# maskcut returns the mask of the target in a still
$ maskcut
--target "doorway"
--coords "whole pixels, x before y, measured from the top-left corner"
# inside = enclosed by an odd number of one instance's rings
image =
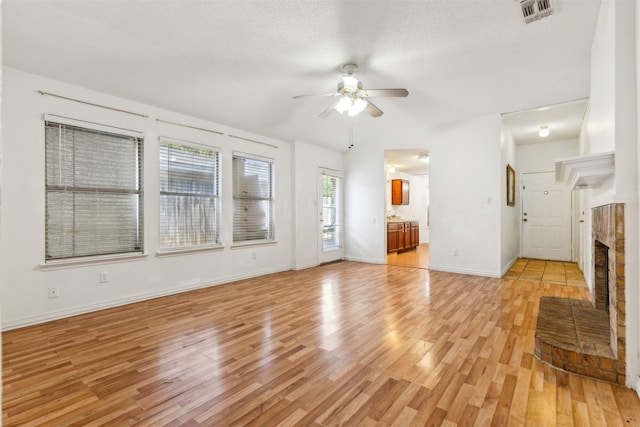
[[[522,257],[527,258],[566,261],[572,261],[572,200],[571,193],[566,185],[556,182],[554,172],[542,172],[540,173],[525,173],[521,174],[522,192]]]
[[[392,150],[385,151],[385,202],[386,224],[385,240],[386,264],[428,269],[429,263],[429,174],[430,154],[428,148],[418,149]],[[399,201],[392,196],[393,182],[402,181],[404,190],[408,198]]]
[[[320,207],[319,218],[318,238],[319,244],[319,263],[321,264],[336,261],[343,258],[342,243],[343,228],[342,224],[343,212],[343,178],[341,172],[329,169],[320,168],[319,175],[319,195],[318,206]]]

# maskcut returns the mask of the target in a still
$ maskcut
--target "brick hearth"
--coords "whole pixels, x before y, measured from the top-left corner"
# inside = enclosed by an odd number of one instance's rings
[[[540,307],[536,329],[535,348],[535,355],[541,360],[568,371],[616,383],[617,379],[618,364],[614,357],[610,346],[608,317],[605,311],[596,309],[592,306],[590,301],[555,297],[542,297],[540,301]]]
[[[624,204],[611,204],[592,209],[592,234],[594,269],[592,301],[585,301],[553,297],[541,297],[535,337],[535,355],[540,359],[564,370],[624,385],[626,370],[625,302],[624,247]]]

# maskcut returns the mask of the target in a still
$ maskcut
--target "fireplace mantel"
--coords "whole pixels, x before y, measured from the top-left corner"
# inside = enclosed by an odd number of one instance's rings
[[[615,158],[614,152],[607,152],[605,153],[598,153],[556,160],[556,181],[565,183],[569,186],[571,190],[575,190],[598,187],[604,180],[614,174]]]

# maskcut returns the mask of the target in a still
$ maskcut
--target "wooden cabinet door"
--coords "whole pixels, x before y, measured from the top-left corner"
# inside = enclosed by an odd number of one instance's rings
[[[391,182],[391,195],[392,205],[409,205],[409,181],[400,179],[393,179]]]
[[[398,250],[398,240],[399,235],[398,230],[398,224],[387,224],[387,236],[388,252],[394,252]]]
[[[398,226],[399,226],[398,235],[399,235],[398,240],[398,248],[399,250],[407,248],[409,246],[410,240],[407,231],[409,230],[406,226],[407,223],[399,223]]]
[[[411,246],[416,248],[419,244],[419,223],[417,222],[411,222],[411,228],[410,226],[411,232]]]

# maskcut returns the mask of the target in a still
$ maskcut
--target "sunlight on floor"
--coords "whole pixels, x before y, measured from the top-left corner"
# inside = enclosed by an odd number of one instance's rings
[[[429,244],[421,244],[414,249],[407,250],[402,252],[389,253],[387,256],[387,265],[394,265],[428,269],[429,261]]]

